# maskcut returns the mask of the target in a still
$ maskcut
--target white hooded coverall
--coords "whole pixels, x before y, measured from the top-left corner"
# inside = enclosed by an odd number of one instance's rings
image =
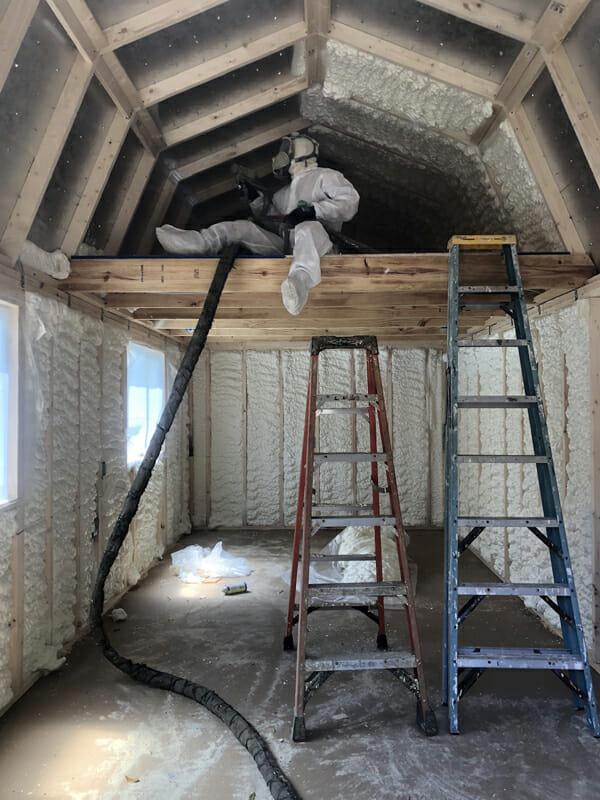
[[[316,219],[299,223],[290,232],[290,243],[293,248],[293,259],[288,276],[304,273],[307,289],[316,286],[321,281],[320,257],[331,251],[333,246],[326,230],[321,221],[331,230],[340,231],[342,223],[353,218],[358,209],[359,195],[350,182],[338,171],[309,163],[305,168],[297,169],[290,183],[275,193],[266,214],[285,216],[300,205],[314,206]],[[239,243],[257,255],[280,255],[284,253],[284,240],[275,233],[265,230],[251,220],[238,220],[217,223],[201,231],[180,230],[168,224],[156,229],[157,237],[166,251],[181,254],[217,255],[228,244]],[[259,196],[252,205],[258,208],[263,201]]]

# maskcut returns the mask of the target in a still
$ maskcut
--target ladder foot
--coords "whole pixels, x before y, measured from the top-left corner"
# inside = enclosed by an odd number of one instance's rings
[[[431,709],[426,709],[423,715],[422,703],[418,700],[417,705],[417,723],[427,736],[434,736],[438,734],[438,727],[436,717],[434,711]]]
[[[306,735],[305,720],[303,716],[301,717],[294,717],[293,721],[292,732],[292,738],[294,742],[301,742],[306,741]]]
[[[285,636],[283,642],[283,647],[284,651],[292,651],[296,648],[294,646],[293,635],[290,634]]]
[[[377,648],[381,650],[387,650],[388,646],[387,635],[384,633],[379,633],[377,636]]]

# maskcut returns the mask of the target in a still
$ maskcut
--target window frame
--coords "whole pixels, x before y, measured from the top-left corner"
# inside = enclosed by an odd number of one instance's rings
[[[125,453],[127,469],[129,470],[137,468],[143,459],[144,454],[165,406],[167,390],[167,360],[164,350],[150,344],[132,338],[127,344],[125,355],[125,378],[124,382],[125,404]],[[146,444],[142,453],[137,453],[134,457],[130,457],[130,438],[129,434],[130,422],[130,388],[130,361],[130,352],[132,348],[138,348],[149,351],[161,358],[162,398],[160,408],[155,420],[150,414],[151,401],[149,394],[152,387],[146,385],[146,411]]]
[[[0,309],[6,309],[9,319],[8,323],[11,329],[11,341],[7,342],[8,352],[8,379],[9,385],[7,415],[7,472],[6,476],[7,500],[0,499],[0,512],[19,502],[22,483],[21,474],[23,461],[21,441],[22,413],[20,402],[23,395],[22,391],[23,371],[21,367],[21,332],[23,304],[21,295],[13,292],[3,285],[0,289]]]

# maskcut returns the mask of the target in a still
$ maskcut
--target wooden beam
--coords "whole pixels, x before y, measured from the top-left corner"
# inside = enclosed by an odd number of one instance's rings
[[[308,82],[306,76],[288,79],[266,86],[256,93],[223,108],[215,109],[200,117],[182,125],[163,129],[163,137],[167,147],[171,146],[209,131],[297,94],[307,88]]]
[[[147,221],[141,238],[138,246],[139,252],[150,252],[154,243],[155,237],[155,228],[161,224],[167,211],[177,187],[177,183],[166,177],[157,201],[154,206],[152,213]]]
[[[190,258],[151,257],[135,259],[72,259],[72,274],[64,282],[64,290],[76,292],[207,292],[218,259],[211,257]],[[341,291],[369,292],[374,291],[442,291],[447,288],[447,253],[432,254],[420,253],[391,255],[327,255],[321,261],[323,282],[310,293],[320,296]],[[587,255],[522,255],[519,260],[525,288],[542,290],[559,285],[570,287],[579,286],[595,273],[595,268]],[[236,292],[277,292],[289,269],[291,256],[267,258],[243,257],[236,259],[236,266],[225,287],[224,294]],[[494,283],[504,274],[502,260],[497,253],[491,255],[473,252],[465,255],[461,262],[463,269],[461,279],[468,283],[481,284]]]
[[[585,248],[574,225],[566,205],[529,120],[526,111],[521,107],[510,114],[510,121],[524,154],[528,161],[539,188],[547,204],[566,249],[572,252],[584,252]]]
[[[39,4],[39,0],[11,0],[0,20],[0,92],[14,64],[16,56]]]
[[[69,256],[75,253],[79,247],[94,213],[116,159],[129,128],[129,120],[116,110],[115,115],[106,135],[74,213],[60,248]]]
[[[549,0],[547,7],[535,28],[531,38],[532,43],[536,44],[541,48],[551,50],[563,41],[588,5],[591,0]]]
[[[325,68],[324,55],[331,17],[331,0],[305,0],[305,14],[307,34],[305,45],[305,52],[306,74],[309,85],[321,84],[325,77]]]
[[[600,127],[596,119],[577,77],[564,46],[560,45],[550,53],[544,52],[545,61],[553,81],[562,101],[597,184],[600,186]]]
[[[381,38],[332,20],[330,24],[330,36],[337,41],[391,62],[428,76],[434,79],[491,100],[495,98],[500,88],[500,84],[477,77],[473,74],[428,57]]]
[[[52,115],[46,127],[44,136],[31,165],[29,171],[12,212],[0,243],[0,250],[13,263],[17,260],[26,239],[67,138],[92,76],[92,67],[78,54],[71,69]]]
[[[292,116],[288,120],[278,123],[272,127],[264,125],[251,131],[249,136],[245,139],[228,144],[209,152],[204,155],[179,165],[172,173],[181,179],[185,179],[251,151],[277,140],[295,130],[300,130],[310,125],[310,121],[301,117]]]
[[[535,21],[527,17],[522,13],[517,14],[499,7],[485,0],[477,0],[473,2],[465,2],[465,0],[420,0],[423,4],[437,9],[451,15],[517,40],[526,42],[531,40],[535,27]]]
[[[224,4],[228,0],[168,0],[155,7],[135,15],[115,24],[103,29],[107,44],[102,51],[113,50],[145,37],[197,15],[216,6]]]
[[[226,73],[255,61],[294,44],[306,35],[305,22],[301,21],[274,32],[194,66],[179,73],[139,89],[142,106],[148,107],[189,89],[219,77]]]
[[[125,235],[156,161],[155,155],[148,151],[144,150],[124,196],[105,248],[107,253],[118,253]]]
[[[104,55],[99,53],[106,48],[106,38],[100,26],[84,0],[46,0],[82,56],[92,64],[97,78],[123,115],[132,119],[132,127],[146,148],[156,155],[164,146],[160,132],[150,115],[141,111],[141,102],[138,91],[114,54],[109,52]]]

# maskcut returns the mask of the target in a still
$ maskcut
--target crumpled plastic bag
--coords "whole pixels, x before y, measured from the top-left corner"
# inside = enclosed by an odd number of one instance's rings
[[[184,583],[198,583],[207,578],[230,577],[240,577],[250,574],[252,570],[245,558],[234,556],[223,549],[221,540],[212,548],[204,548],[198,545],[191,545],[171,554],[173,568],[176,574]]]

